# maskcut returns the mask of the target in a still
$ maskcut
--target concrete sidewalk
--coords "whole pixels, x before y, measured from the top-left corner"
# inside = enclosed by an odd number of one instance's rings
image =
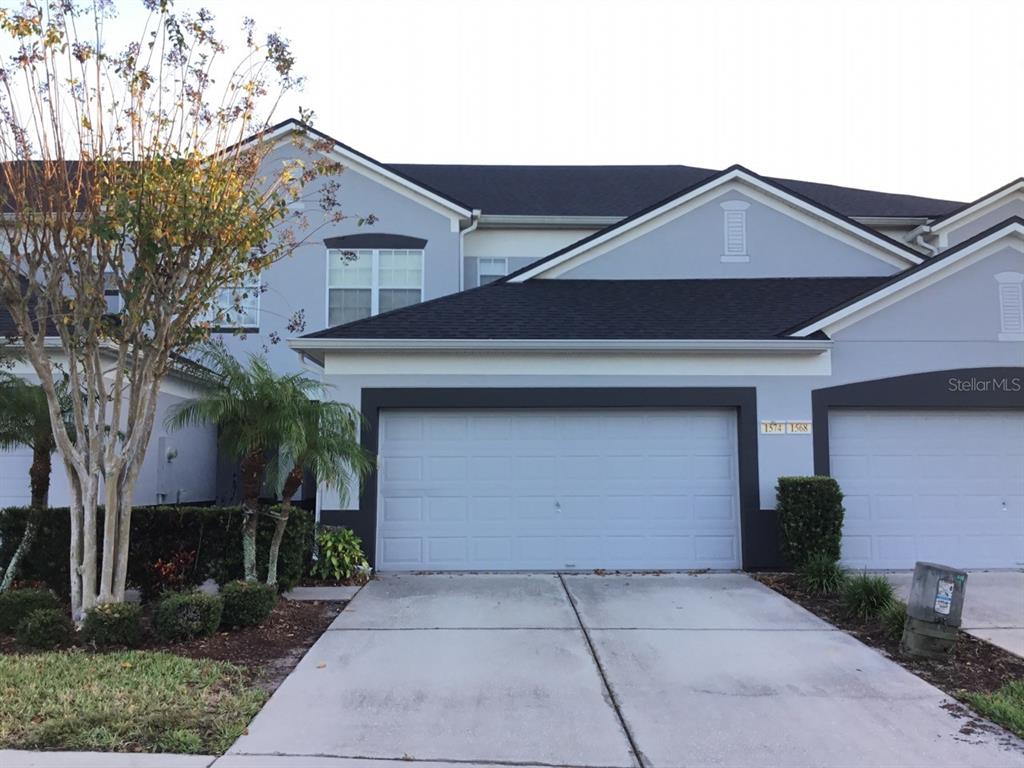
[[[1024,658],[1024,571],[969,571],[966,589],[962,630]],[[887,572],[886,575],[902,600],[906,600],[909,594],[912,572]]]

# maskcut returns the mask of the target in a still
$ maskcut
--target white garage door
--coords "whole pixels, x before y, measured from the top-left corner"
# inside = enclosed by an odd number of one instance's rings
[[[378,504],[377,565],[381,570],[632,569],[733,568],[740,566],[739,519],[735,413],[730,410],[604,410],[384,411],[381,422]]]
[[[849,565],[872,568],[911,568],[918,559],[962,567],[1012,567],[1024,564],[1024,411],[880,411],[831,410],[829,422],[831,472],[844,490],[846,510],[842,557]]]

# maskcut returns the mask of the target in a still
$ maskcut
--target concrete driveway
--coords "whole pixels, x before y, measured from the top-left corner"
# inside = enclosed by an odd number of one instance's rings
[[[601,767],[711,765],[736,766],[1022,766],[1024,744],[1000,729],[949,712],[944,694],[867,647],[742,574],[620,575],[386,575],[363,589],[276,692],[245,734],[215,766],[323,766],[379,768],[408,761],[423,768],[475,765]]]
[[[966,589],[962,627],[964,631],[1003,648],[1024,658],[1024,571],[1012,571],[969,571]],[[892,572],[886,574],[902,600],[906,600],[909,594],[913,573],[909,572]]]

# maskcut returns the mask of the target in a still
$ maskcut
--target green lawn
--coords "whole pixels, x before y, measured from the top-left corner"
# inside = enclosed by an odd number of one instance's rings
[[[1020,736],[1024,739],[1024,680],[1017,680],[1006,684],[996,691],[988,694],[975,693],[966,695],[966,699],[977,712]]]
[[[266,694],[249,685],[242,670],[233,665],[209,660],[196,660],[164,653],[138,651],[104,654],[73,651],[0,656],[0,748],[220,754],[240,735],[266,699]]]

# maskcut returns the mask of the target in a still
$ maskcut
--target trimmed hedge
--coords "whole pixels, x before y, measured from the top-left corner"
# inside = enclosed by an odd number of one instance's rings
[[[81,629],[80,638],[83,642],[100,648],[115,647],[137,647],[142,641],[141,607],[133,603],[108,603],[97,606],[86,613]]]
[[[199,637],[207,637],[213,635],[220,626],[223,607],[223,603],[220,597],[199,592],[173,594],[161,600],[153,614],[153,628],[160,638],[172,642],[189,640]]]
[[[276,588],[261,582],[239,580],[227,583],[222,589],[220,595],[223,601],[223,613],[220,624],[226,628],[255,626],[263,623],[270,615],[276,604],[278,597]]]
[[[240,507],[137,507],[132,513],[128,579],[130,584],[139,588],[147,598],[156,596],[160,591],[153,565],[159,560],[167,561],[183,551],[196,553],[187,585],[198,585],[210,577],[222,584],[242,577],[242,515]],[[31,549],[19,567],[19,578],[28,581],[42,581],[65,598],[69,590],[69,560],[70,522],[68,508],[52,508],[44,514]],[[306,510],[292,508],[280,552],[277,584],[282,591],[289,589],[301,579],[309,565],[314,535],[314,516]],[[0,563],[7,563],[20,541],[28,513],[26,508],[0,509]],[[275,521],[265,514],[261,519],[257,541],[257,561],[264,579],[268,552]],[[98,540],[102,539],[102,514],[99,521]]]
[[[0,632],[7,633],[13,633],[25,617],[37,610],[64,610],[55,594],[46,589],[26,588],[24,589],[14,589],[4,593],[0,593]]]
[[[799,568],[813,555],[821,554],[835,561],[839,561],[844,511],[842,503],[843,495],[838,484],[833,478],[825,476],[809,476],[805,477],[779,477],[777,488],[777,512],[780,530],[782,553],[791,566]]]
[[[75,629],[71,620],[65,611],[59,608],[41,608],[32,611],[19,622],[16,629],[16,638],[19,644],[25,647],[38,650],[48,650],[63,646],[70,645],[74,638]]]

